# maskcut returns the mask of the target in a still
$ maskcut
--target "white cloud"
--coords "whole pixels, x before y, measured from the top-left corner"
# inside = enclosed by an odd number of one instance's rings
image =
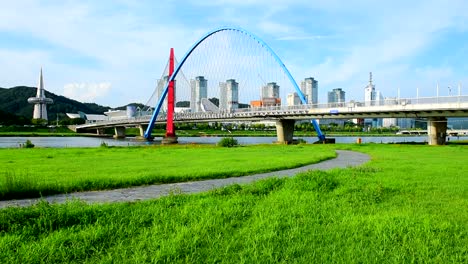
[[[63,91],[63,95],[69,98],[77,100],[83,102],[95,102],[97,98],[102,97],[108,95],[111,89],[111,83],[105,82],[100,83],[70,83],[65,85]]]
[[[50,62],[50,58],[47,53],[39,50],[23,51],[0,49],[0,62],[2,62],[0,66],[0,87],[9,87],[25,85],[28,86],[36,87],[39,79],[40,68]],[[45,78],[46,89],[49,90],[48,85],[47,78]]]
[[[389,87],[385,94],[391,93],[393,88],[386,81],[410,83],[410,79],[437,76],[460,79],[455,68],[451,73],[443,69],[432,69],[413,63],[419,55],[427,57],[431,54],[424,54],[448,29],[467,30],[467,3],[462,0],[453,0],[448,4],[442,1],[406,1],[378,2],[367,0],[348,1],[334,0],[248,0],[244,1],[232,0],[209,1],[205,0],[138,2],[126,0],[113,1],[112,5],[95,1],[67,1],[58,3],[47,1],[24,0],[20,1],[5,1],[0,10],[0,32],[9,32],[40,42],[37,48],[0,50],[0,61],[5,62],[0,67],[2,85],[36,85],[40,65],[45,67],[46,88],[56,92],[67,83],[68,97],[90,101],[98,98],[100,103],[124,105],[131,98],[140,97],[142,102],[151,95],[155,84],[166,64],[170,46],[174,47],[179,61],[184,53],[196,40],[209,30],[230,22],[249,30],[266,41],[278,54],[298,80],[311,76],[319,78],[321,93],[336,87],[343,87],[357,98],[361,97],[361,88],[366,84],[368,72],[373,71],[380,87]],[[100,84],[84,84],[89,80],[105,80],[112,83],[112,94],[106,97],[99,94],[106,93],[106,88],[98,88]],[[184,5],[185,9],[178,9],[176,5]]]

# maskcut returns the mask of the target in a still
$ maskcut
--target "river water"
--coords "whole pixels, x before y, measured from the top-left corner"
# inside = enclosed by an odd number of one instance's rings
[[[22,144],[29,140],[37,147],[52,147],[56,148],[71,147],[99,147],[103,141],[109,146],[129,146],[161,144],[161,137],[157,138],[152,142],[140,141],[130,137],[124,139],[102,138],[92,137],[0,137],[0,148],[18,148]],[[347,136],[345,137],[334,137],[337,143],[356,143],[360,137],[363,143],[386,143],[409,142],[427,142],[427,136],[415,136],[381,137],[373,136],[367,137],[363,136],[359,137]],[[180,144],[216,144],[222,137],[179,137],[178,140]],[[260,144],[264,143],[269,144],[276,141],[276,137],[235,137],[241,145],[256,144]],[[317,141],[317,137],[299,137],[309,143]],[[459,140],[468,140],[468,137],[460,137]],[[455,136],[452,140],[458,140]]]

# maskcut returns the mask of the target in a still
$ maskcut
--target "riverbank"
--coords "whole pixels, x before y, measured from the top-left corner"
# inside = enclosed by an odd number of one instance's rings
[[[0,132],[0,137],[88,137],[111,138],[113,137],[113,134],[105,134],[101,135],[89,133],[77,133],[73,132],[67,133],[60,133],[38,132]],[[176,135],[182,137],[253,137],[276,137],[276,132],[267,132],[245,133],[241,132],[235,133],[209,133],[197,131],[193,132],[181,131],[177,131]],[[345,133],[340,134],[326,134],[326,137],[355,137],[359,136],[366,137],[395,137],[397,136],[404,137],[411,136],[409,135],[383,134],[352,133],[349,134]],[[293,137],[317,137],[317,135],[313,133],[307,133],[295,132]],[[155,137],[161,137],[165,136],[165,133],[153,133],[152,136]],[[135,133],[134,133],[130,133],[125,135],[128,137],[136,137],[140,135]]]
[[[91,133],[77,133],[71,130],[67,127],[0,127],[0,137],[47,137],[60,136],[64,137],[75,136],[113,137],[113,129],[107,129],[105,135],[99,135]],[[219,137],[229,137],[233,136],[238,137],[276,137],[276,130],[229,130],[201,129],[177,129],[176,134],[181,137],[204,137],[208,136]],[[372,136],[409,136],[407,135],[397,135],[393,133],[363,132],[325,132],[326,137],[337,137]],[[304,131],[298,130],[294,132],[295,137],[317,137],[317,133],[313,131]],[[131,137],[141,136],[138,128],[126,128],[126,136]],[[154,129],[152,133],[153,137],[163,137],[165,134],[165,130],[161,129]]]
[[[53,133],[47,132],[0,132],[0,137],[87,137],[108,138],[112,138],[113,136],[109,134],[110,135],[100,135],[88,133],[84,133],[68,132],[64,133],[62,132],[51,132]]]

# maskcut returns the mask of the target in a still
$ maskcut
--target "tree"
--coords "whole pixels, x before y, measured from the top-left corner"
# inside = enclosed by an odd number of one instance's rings
[[[48,123],[48,121],[44,119],[32,119],[31,122],[33,125],[47,125]]]

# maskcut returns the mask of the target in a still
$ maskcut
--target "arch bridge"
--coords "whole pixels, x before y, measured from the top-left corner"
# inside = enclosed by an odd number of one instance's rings
[[[318,140],[323,142],[326,140],[316,120],[323,118],[364,118],[407,117],[428,118],[428,144],[444,144],[447,126],[447,117],[458,116],[468,116],[468,96],[462,96],[426,98],[397,99],[375,102],[351,102],[335,104],[318,104],[311,101],[313,95],[305,93],[308,85],[300,88],[285,65],[272,49],[262,40],[253,34],[243,29],[235,27],[222,27],[207,33],[192,46],[177,65],[172,50],[167,67],[155,92],[157,100],[154,109],[150,108],[136,116],[127,118],[113,119],[91,124],[76,126],[77,131],[93,130],[100,131],[104,128],[115,127],[116,137],[125,137],[125,127],[139,126],[141,136],[148,140],[152,139],[152,131],[156,123],[167,123],[166,141],[177,142],[173,122],[221,122],[270,120],[276,123],[278,142],[287,143],[293,141],[294,124],[296,120],[310,120],[318,134]],[[248,108],[239,108],[241,97],[253,90],[261,90],[260,98],[266,103],[266,99],[281,102],[279,85],[291,87],[288,91],[299,99],[300,104],[287,105],[278,103],[259,105],[252,105]],[[220,75],[219,87],[224,89],[224,94],[220,91],[219,106],[202,107],[201,100],[207,101],[207,84],[202,74],[210,76],[216,82],[216,76]],[[174,113],[176,98],[183,97],[182,91],[186,91],[186,98],[190,97],[191,112]],[[184,82],[189,83],[184,76],[193,68],[197,69],[190,76],[189,88],[183,89]],[[253,79],[261,81],[261,85],[249,83]],[[221,107],[222,101],[226,102],[231,107]],[[233,55],[226,55],[230,51],[234,51]],[[263,79],[268,75],[268,82]],[[231,77],[236,76],[238,82]],[[261,64],[264,59],[267,63]],[[236,72],[243,69],[240,73]]]

